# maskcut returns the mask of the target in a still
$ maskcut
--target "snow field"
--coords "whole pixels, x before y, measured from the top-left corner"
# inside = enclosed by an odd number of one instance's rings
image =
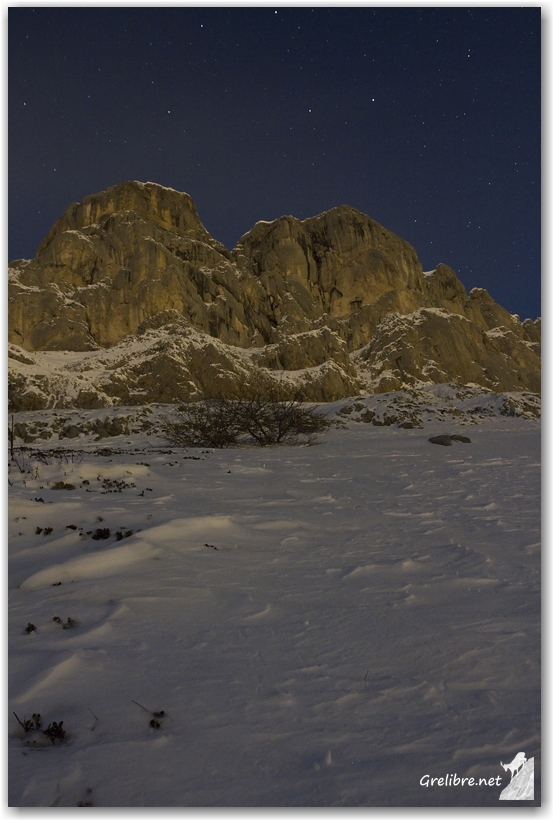
[[[539,764],[539,423],[525,419],[492,417],[468,429],[473,444],[431,445],[428,436],[467,431],[453,420],[412,430],[352,423],[324,434],[317,446],[209,451],[158,449],[143,436],[110,440],[112,455],[76,454],[83,441],[72,442],[75,460],[33,462],[30,473],[11,472],[9,593],[10,613],[10,806],[71,806],[88,799],[96,806],[497,806],[500,789],[424,789],[418,784],[422,775],[506,776],[498,763],[522,750]],[[24,719],[39,711],[45,724],[63,719],[68,741],[62,745],[23,732],[11,712]],[[162,711],[159,728],[150,727],[152,713]],[[66,629],[52,618],[76,621]],[[51,489],[60,480],[75,489]],[[109,527],[109,537],[91,537]]]

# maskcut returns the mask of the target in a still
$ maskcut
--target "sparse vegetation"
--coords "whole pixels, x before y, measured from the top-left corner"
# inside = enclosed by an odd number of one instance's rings
[[[88,449],[82,469],[40,465],[38,483],[12,465],[10,604],[11,691],[20,721],[8,717],[12,803],[62,807],[117,805],[125,794],[138,794],[142,803],[182,804],[184,790],[170,775],[160,789],[154,772],[172,772],[175,747],[185,743],[189,759],[203,755],[204,726],[219,740],[209,760],[222,771],[237,744],[246,749],[256,731],[278,737],[284,715],[301,696],[314,715],[327,712],[340,732],[355,735],[375,701],[389,722],[397,717],[397,689],[410,663],[415,682],[399,706],[411,717],[428,688],[420,684],[420,648],[402,643],[401,617],[392,637],[401,650],[382,659],[371,644],[362,650],[366,672],[351,667],[351,651],[364,618],[374,610],[408,612],[428,599],[443,604],[442,630],[451,647],[460,634],[460,615],[447,604],[458,600],[470,625],[483,574],[491,579],[481,593],[482,618],[491,619],[502,608],[480,549],[462,544],[453,536],[456,522],[501,544],[503,578],[517,578],[521,540],[515,522],[525,521],[525,585],[518,585],[522,620],[533,610],[524,604],[537,576],[539,541],[534,488],[537,482],[537,424],[503,418],[472,431],[445,417],[423,433],[355,423],[374,411],[382,419],[387,399],[377,395],[320,406],[319,414],[332,417],[343,403],[348,408],[345,432],[321,435],[321,447],[245,447],[255,439],[239,436],[236,449],[156,447],[143,435],[110,461]],[[306,742],[286,747],[300,762],[300,776],[310,772],[311,758],[330,774],[341,767],[340,748],[320,735],[320,720],[305,723]],[[425,448],[429,435],[469,433],[477,448],[468,471],[439,447]],[[420,540],[441,510],[454,509],[430,552]],[[332,678],[346,683],[329,689],[336,708],[330,711],[321,647],[332,654]],[[120,481],[136,481],[136,488],[117,499],[99,499],[99,493]],[[297,765],[288,778],[276,771],[271,793],[293,792]],[[269,640],[278,633],[295,636],[301,653],[286,666],[288,644]],[[249,704],[245,722],[229,733],[227,716],[242,702]],[[136,713],[125,701],[125,688],[155,706]],[[364,768],[353,765],[356,794],[366,795]],[[82,487],[70,493],[49,491],[59,478]],[[498,510],[488,511],[490,481],[500,489]],[[201,801],[206,791],[190,779],[189,803]],[[343,611],[338,619],[328,607],[329,596],[339,597]],[[470,456],[468,443],[451,438],[459,456]],[[249,773],[254,792],[261,770],[255,765]],[[251,681],[261,685],[258,699],[248,696]],[[476,710],[467,731],[479,732],[479,716]],[[92,539],[93,532],[110,528],[109,539]],[[156,421],[176,407],[155,407]],[[469,628],[461,636],[468,644],[479,635]],[[33,705],[42,708],[42,717],[26,717]],[[322,766],[331,745],[334,768]],[[471,694],[471,668],[461,680]],[[121,735],[132,754],[120,755]],[[83,765],[76,775],[72,764],[76,754]],[[430,660],[440,665],[439,645]],[[514,670],[522,683],[528,669]],[[422,420],[438,409],[420,410]],[[366,590],[369,576],[370,598],[355,593]],[[506,527],[490,526],[500,516]],[[197,676],[198,664],[210,674]],[[429,583],[439,574],[439,589]]]
[[[152,716],[149,722],[150,728],[160,729],[162,726],[161,720],[167,715],[164,710],[152,712],[145,707],[141,704],[134,700],[131,701],[134,703],[147,713]]]
[[[18,448],[17,453],[15,448],[13,447],[13,443],[10,441],[10,457],[9,464],[10,468],[13,462],[21,474],[30,473],[30,468],[27,456],[26,455],[22,448]]]
[[[179,406],[172,419],[167,419],[161,432],[172,445],[221,448],[232,446],[241,443],[248,443],[263,446],[285,443],[310,443],[331,426],[331,422],[319,413],[316,407],[306,407],[297,399],[288,395],[284,389],[277,385],[263,385],[255,387],[241,385],[236,391],[235,397],[211,399]]]
[[[60,481],[53,483],[52,490],[73,490],[75,489],[75,485],[61,481]]]
[[[64,630],[73,628],[77,626],[77,622],[72,618],[68,617],[66,622],[63,622],[62,619],[55,615],[52,620],[62,626]]]
[[[92,534],[92,540],[100,540],[109,538],[111,534],[110,528],[97,528]]]
[[[15,712],[13,712],[14,715],[26,734],[30,732],[37,731],[40,729],[41,723],[41,715],[38,713],[33,713],[32,719],[25,719],[21,720]]]
[[[239,431],[232,413],[232,402],[226,399],[215,399],[183,405],[178,408],[173,419],[166,419],[161,431],[165,438],[172,444],[178,446],[207,446],[217,448],[228,447],[237,444]]]
[[[48,726],[42,733],[51,740],[54,745],[56,740],[64,741],[65,737],[65,731],[63,728],[63,720],[58,723],[54,721],[50,724]]]
[[[16,719],[26,734],[36,732],[40,732],[51,740],[54,746],[56,740],[64,742],[66,733],[63,727],[63,721],[57,722],[51,722],[45,730],[41,730],[42,721],[40,713],[33,713],[32,718],[21,720],[15,712],[13,712]]]

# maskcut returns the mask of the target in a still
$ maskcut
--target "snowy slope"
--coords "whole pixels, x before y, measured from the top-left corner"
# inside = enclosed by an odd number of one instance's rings
[[[136,432],[99,442],[87,437],[37,443],[43,448],[64,444],[66,455],[38,458],[21,449],[10,473],[9,645],[11,660],[9,716],[10,805],[15,806],[264,806],[496,806],[508,777],[499,764],[520,751],[536,759],[536,794],[539,798],[539,480],[539,421],[514,417],[426,420],[423,429],[355,423],[355,408],[314,446],[210,451],[171,449],[153,436]],[[451,774],[502,779],[493,787],[423,788],[420,778]],[[38,731],[25,734],[12,713],[25,720],[40,712],[43,726],[63,720],[67,742],[54,744]],[[472,443],[441,447],[427,442],[436,433],[468,433]],[[327,410],[343,410],[343,400]]]

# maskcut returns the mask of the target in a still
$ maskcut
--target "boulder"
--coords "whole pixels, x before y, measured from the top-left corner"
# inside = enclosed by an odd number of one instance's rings
[[[465,436],[454,434],[452,435],[442,434],[437,436],[428,438],[430,439],[427,440],[431,443],[446,446],[451,446],[454,441],[465,443],[471,443],[471,439]]]

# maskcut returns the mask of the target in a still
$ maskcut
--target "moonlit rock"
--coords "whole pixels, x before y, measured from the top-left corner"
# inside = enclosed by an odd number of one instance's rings
[[[478,385],[490,391],[540,391],[540,322],[527,319],[522,322],[494,302],[485,289],[475,288],[468,294],[452,269],[442,264],[424,273],[414,247],[356,209],[344,204],[303,221],[289,215],[270,221],[258,221],[231,252],[207,232],[189,195],[151,182],[129,181],[70,204],[40,245],[35,259],[12,261],[9,271],[10,393],[12,410],[27,410],[58,405],[88,408],[118,404],[188,401],[231,392],[238,379],[282,379],[294,394],[310,401],[330,401],[363,393],[372,394],[447,382]]]

